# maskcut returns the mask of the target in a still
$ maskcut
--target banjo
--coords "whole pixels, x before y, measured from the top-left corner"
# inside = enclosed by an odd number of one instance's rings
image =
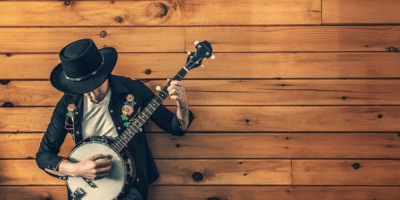
[[[172,80],[182,80],[185,75],[192,69],[201,65],[203,58],[208,58],[215,59],[212,55],[212,46],[206,41],[201,42],[195,41],[196,52],[192,53],[188,52],[189,54],[186,64],[182,68],[164,88],[160,91],[122,134],[118,138],[113,138],[102,136],[94,136],[86,138],[77,144],[71,151],[68,158],[72,162],[79,162],[90,156],[97,154],[101,154],[108,155],[108,158],[112,158],[111,169],[108,176],[98,180],[92,180],[81,177],[68,177],[67,182],[67,186],[74,200],[95,200],[99,199],[106,200],[115,200],[126,191],[135,179],[136,173],[134,160],[128,150],[125,148],[128,143],[158,107],[164,101],[168,95],[167,89]]]

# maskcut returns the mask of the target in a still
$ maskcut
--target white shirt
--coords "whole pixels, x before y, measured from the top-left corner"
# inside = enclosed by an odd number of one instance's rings
[[[99,136],[118,137],[118,134],[110,114],[108,108],[111,96],[111,88],[107,93],[106,97],[98,104],[91,102],[89,98],[84,97],[84,107],[82,125],[82,133],[83,139],[92,136]]]

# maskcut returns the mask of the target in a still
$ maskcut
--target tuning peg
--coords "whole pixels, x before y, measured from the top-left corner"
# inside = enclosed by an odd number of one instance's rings
[[[190,55],[191,53],[189,50],[188,54]]]
[[[196,41],[195,40],[194,45],[196,45],[200,42],[198,41]]]
[[[202,65],[200,66],[204,68],[204,65]]]
[[[213,55],[212,54],[211,59],[215,59],[215,55]]]
[[[156,86],[156,90],[159,91],[161,91],[161,87],[160,86]]]

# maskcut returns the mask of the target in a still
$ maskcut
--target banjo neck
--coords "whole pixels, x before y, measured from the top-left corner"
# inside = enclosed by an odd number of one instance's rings
[[[187,74],[189,70],[184,66],[168,83],[150,102],[128,127],[115,141],[111,146],[111,148],[117,152],[121,152],[127,145],[128,143],[144,124],[150,117],[154,112],[162,103],[166,98],[168,95],[168,91],[167,89],[170,85],[171,81],[176,80],[181,81],[186,74]]]

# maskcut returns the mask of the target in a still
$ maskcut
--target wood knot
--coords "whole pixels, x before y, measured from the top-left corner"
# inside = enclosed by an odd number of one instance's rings
[[[105,38],[107,36],[107,32],[105,31],[101,31],[100,36],[100,37]]]
[[[289,140],[289,137],[286,137],[286,140]]]
[[[154,2],[156,3],[151,3],[147,8],[147,15],[151,18],[153,19],[158,18],[162,18],[168,14],[169,8],[166,4],[159,2]]]
[[[180,144],[179,143],[175,145],[177,146],[175,147],[180,148]]]
[[[11,53],[7,53],[6,55],[7,57],[11,57],[13,55]]]
[[[4,102],[2,106],[5,107],[13,107],[13,103],[9,102],[5,102],[5,104]]]
[[[114,0],[112,0],[111,3],[112,4],[114,4]]]
[[[11,81],[9,80],[0,80],[0,84],[5,85],[6,85]]]
[[[360,165],[359,163],[354,163],[353,166],[354,169],[359,169]]]
[[[123,22],[123,18],[119,16],[117,16],[116,18],[115,16],[115,21],[119,23],[122,23]]]
[[[211,197],[206,200],[220,200],[220,198],[216,197]]]
[[[398,49],[394,47],[390,47],[389,50],[389,52],[398,52],[399,50]]]
[[[348,98],[346,96],[342,96],[342,99],[345,100]]]
[[[398,137],[400,137],[400,133],[398,133]]]
[[[199,181],[203,180],[204,177],[202,173],[198,172],[194,172],[192,176],[192,177],[195,181]]]
[[[377,117],[381,119],[383,117],[380,113]]]
[[[246,123],[249,123],[251,121],[249,119],[245,119]]]
[[[288,189],[285,191],[288,193],[290,193],[290,190]]]
[[[144,72],[147,74],[151,74],[151,69],[149,69]]]

